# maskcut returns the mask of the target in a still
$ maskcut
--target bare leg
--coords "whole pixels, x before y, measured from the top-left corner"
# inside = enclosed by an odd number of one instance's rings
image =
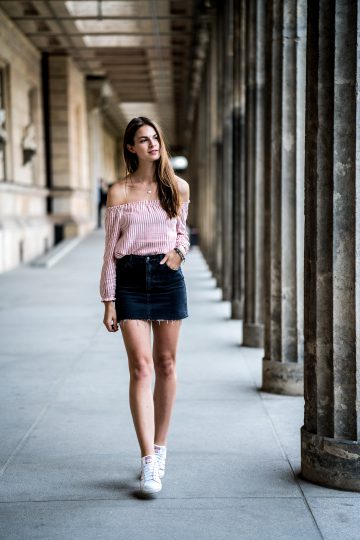
[[[168,432],[174,400],[176,393],[176,352],[181,324],[181,320],[177,321],[161,322],[152,321],[154,339],[153,348],[153,355],[156,378],[154,392],[155,422],[155,436],[154,443],[160,445],[166,445]]]
[[[120,325],[128,358],[130,378],[129,395],[130,407],[136,432],[140,447],[142,457],[147,455],[154,454],[154,406],[151,388],[153,369],[153,362],[151,350],[151,329],[150,322],[139,320],[123,320]]]

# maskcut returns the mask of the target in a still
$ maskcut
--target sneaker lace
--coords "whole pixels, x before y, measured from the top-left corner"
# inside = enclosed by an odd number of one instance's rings
[[[158,469],[157,466],[156,462],[152,462],[150,463],[145,465],[143,471],[143,476],[145,481],[153,480],[158,481],[159,481]]]
[[[165,464],[166,456],[163,454],[160,453],[156,454],[156,455],[158,462],[158,464],[160,469],[165,469]]]

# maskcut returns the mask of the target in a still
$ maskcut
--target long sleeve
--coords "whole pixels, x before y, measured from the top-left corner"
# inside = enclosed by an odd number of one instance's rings
[[[177,235],[175,247],[180,249],[185,256],[190,248],[189,238],[186,225],[186,221],[188,213],[188,206],[191,201],[187,201],[182,203],[179,216],[178,216],[176,225]]]
[[[105,244],[102,268],[100,282],[100,294],[102,302],[106,301],[115,300],[116,280],[116,260],[114,252],[117,241],[120,235],[121,211],[119,206],[106,207],[104,223],[105,227]]]

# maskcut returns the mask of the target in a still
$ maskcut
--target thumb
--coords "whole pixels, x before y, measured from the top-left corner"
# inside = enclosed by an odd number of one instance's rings
[[[112,320],[114,331],[117,331],[118,329],[118,325],[117,316],[114,316]]]

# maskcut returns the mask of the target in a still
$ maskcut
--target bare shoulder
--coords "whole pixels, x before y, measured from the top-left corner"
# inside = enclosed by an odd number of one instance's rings
[[[108,190],[107,199],[107,206],[113,206],[123,204],[126,202],[125,183],[125,178],[121,178],[112,184]]]
[[[190,188],[188,182],[178,176],[175,176],[176,180],[177,180],[179,192],[181,197],[182,201],[189,201],[190,197]]]

